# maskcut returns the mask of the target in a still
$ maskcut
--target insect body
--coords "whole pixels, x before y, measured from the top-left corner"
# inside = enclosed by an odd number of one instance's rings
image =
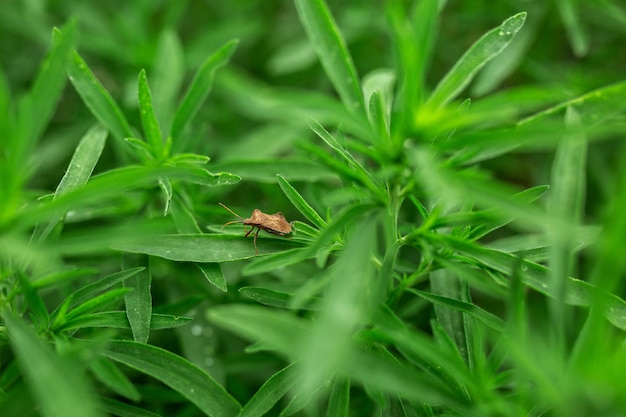
[[[267,214],[258,209],[254,209],[252,215],[248,218],[244,218],[240,216],[223,204],[218,203],[224,208],[235,216],[240,220],[228,222],[221,227],[227,226],[225,225],[242,222],[244,226],[251,226],[251,229],[247,231],[244,237],[248,237],[255,229],[254,238],[255,256],[258,255],[258,250],[256,242],[259,231],[262,230],[275,235],[284,236],[292,232],[292,223],[288,222],[282,213],[278,212],[274,214]]]

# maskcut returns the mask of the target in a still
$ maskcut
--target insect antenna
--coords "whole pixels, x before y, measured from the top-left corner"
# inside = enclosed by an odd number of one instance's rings
[[[242,223],[244,219],[232,210],[225,205],[220,202],[218,204],[235,216],[240,220],[232,221],[228,222],[223,225],[221,229],[222,229],[227,225],[237,223]]]

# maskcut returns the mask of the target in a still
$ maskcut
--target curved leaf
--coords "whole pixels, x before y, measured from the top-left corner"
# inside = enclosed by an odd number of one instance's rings
[[[205,414],[212,417],[235,417],[242,406],[219,384],[210,376],[202,370],[187,360],[168,351],[154,346],[130,341],[112,341],[103,353],[107,357],[119,362],[159,380],[182,395],[194,404]]]

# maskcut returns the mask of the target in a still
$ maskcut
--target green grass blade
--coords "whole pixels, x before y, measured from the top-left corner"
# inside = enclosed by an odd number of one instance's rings
[[[349,417],[350,393],[350,380],[345,378],[337,378],[334,382],[328,402],[328,405],[326,413],[326,417]]]
[[[296,248],[262,257],[251,262],[242,269],[242,273],[249,276],[268,272],[304,261],[307,257],[301,248]]]
[[[309,329],[308,322],[285,311],[274,310],[261,306],[234,304],[213,307],[207,312],[209,320],[222,327],[249,340],[263,343],[277,350],[282,354],[288,356],[299,356],[299,349],[294,349],[294,345],[299,347],[303,336]]]
[[[442,306],[446,308],[471,315],[489,327],[498,332],[503,332],[507,324],[497,316],[485,310],[474,304],[465,302],[460,300],[442,296],[424,291],[412,290],[416,294],[430,301],[434,304]]]
[[[79,365],[65,356],[60,356],[56,353],[42,340],[38,338],[34,331],[30,328],[19,318],[5,312],[3,316],[9,335],[9,340],[18,359],[20,367],[28,377],[26,381],[32,391],[43,416],[48,417],[64,417],[76,415],[76,410],[80,410],[81,417],[101,417],[105,415],[99,411],[97,402],[88,380],[81,378],[81,371]]]
[[[179,179],[192,183],[207,187],[212,187],[230,185],[236,184],[242,180],[240,176],[226,172],[213,173],[204,168],[199,167],[191,164],[178,164],[177,167],[179,171]]]
[[[597,126],[602,124],[619,114],[623,113],[626,109],[626,100],[622,100],[626,93],[626,81],[618,83],[597,89],[574,99],[563,102],[538,113],[532,115],[520,121],[518,125],[523,125],[531,123],[543,122],[548,118],[554,116],[558,117],[560,121],[566,109],[571,106],[577,113],[583,126]]]
[[[68,312],[66,316],[66,320],[70,320],[95,311],[116,302],[120,301],[131,289],[127,288],[114,288],[104,293],[94,297],[78,305]]]
[[[265,382],[243,408],[237,417],[260,417],[266,415],[267,412],[296,385],[300,378],[298,373],[294,371],[294,365],[293,364],[284,368],[277,372],[268,379]]]
[[[565,122],[571,129],[561,141],[557,150],[552,167],[551,178],[551,192],[548,207],[548,211],[554,216],[566,219],[574,225],[579,224],[584,210],[587,144],[584,134],[575,132],[574,128],[579,127],[579,119],[575,110],[567,108]],[[549,265],[551,272],[551,284],[555,298],[552,304],[552,317],[557,335],[563,337],[565,321],[563,303],[567,281],[573,270],[577,227],[573,227],[556,230],[547,236],[551,239]]]
[[[326,226],[326,222],[321,217],[304,199],[298,192],[285,178],[279,174],[276,176],[280,187],[285,195],[301,214],[318,228],[322,229]]]
[[[577,57],[583,57],[589,52],[590,44],[589,35],[581,23],[582,17],[582,11],[579,7],[577,1],[569,0],[557,0],[556,3],[558,11],[560,15],[573,51]]]
[[[53,32],[53,43],[44,62],[37,75],[30,93],[26,98],[28,107],[20,109],[28,111],[19,113],[19,125],[23,130],[20,140],[16,144],[21,151],[17,153],[19,162],[25,163],[24,158],[28,157],[36,141],[40,137],[51,118],[66,82],[65,68],[70,58],[73,46],[76,27],[75,21],[71,20],[60,30],[55,28]]]
[[[294,295],[266,288],[258,287],[243,287],[238,290],[240,295],[255,301],[261,304],[274,307],[285,308],[289,308],[291,298]]]
[[[95,125],[84,135],[77,146],[67,169],[55,192],[55,198],[70,191],[78,188],[84,185],[90,177],[103,151],[108,133],[106,129],[99,125]],[[59,223],[65,212],[57,212],[55,216],[44,226],[36,229],[33,237],[36,241],[40,241],[46,238],[53,229]]]
[[[389,17],[395,40],[394,44],[398,61],[398,66],[401,70],[401,88],[398,99],[407,109],[398,115],[404,125],[422,102],[425,96],[424,83],[429,60],[432,54],[432,47],[437,37],[438,13],[439,0],[425,0],[418,3],[414,8],[413,14],[407,11],[402,1],[387,1],[387,13]]]
[[[441,243],[446,247],[453,249],[470,256],[478,262],[503,274],[509,275],[517,267],[521,268],[522,277],[524,284],[543,294],[551,295],[549,288],[549,269],[544,266],[533,262],[522,260],[520,265],[519,257],[507,253],[484,248],[474,243],[464,241],[450,236],[438,235],[433,235],[428,238]],[[570,305],[590,307],[594,305],[596,295],[599,291],[605,299],[606,317],[615,327],[626,331],[626,301],[613,294],[603,292],[593,285],[570,277],[567,281],[564,301]]]
[[[184,55],[180,41],[175,31],[171,28],[167,28],[161,32],[158,40],[151,73],[151,83],[152,87],[154,112],[158,121],[160,122],[162,132],[170,132],[170,128],[175,111],[175,106],[184,77],[185,71]]]
[[[210,376],[202,370],[184,358],[157,347],[130,341],[112,341],[103,354],[107,357],[124,364],[147,375],[154,377],[179,393],[194,404],[205,414],[212,417],[233,417],[237,415],[241,408],[240,404],[219,384]]]
[[[310,127],[326,144],[336,152],[338,156],[344,160],[346,164],[355,174],[357,179],[371,191],[375,195],[383,198],[384,193],[371,174],[355,159],[353,155],[340,144],[335,137],[328,132],[323,126],[316,121],[312,121]]]
[[[131,329],[126,312],[124,311],[107,311],[99,313],[85,314],[68,320],[57,329],[63,331],[82,328],[96,328]],[[194,319],[190,317],[176,316],[154,313],[150,321],[150,330],[158,330],[169,329],[179,327],[187,324]]]
[[[97,120],[110,131],[117,140],[121,142],[126,138],[135,136],[129,124],[118,105],[109,93],[95,76],[86,63],[78,53],[74,52],[73,56],[67,67],[67,71],[71,82],[85,104]]]
[[[364,116],[365,105],[358,76],[350,54],[326,3],[322,0],[294,0],[301,21],[327,75],[333,84],[344,104],[352,113]]]
[[[467,353],[466,336],[464,326],[464,317],[458,310],[449,308],[430,299],[429,301],[433,302],[435,315],[437,321],[453,342],[461,356],[467,361],[468,357]],[[458,276],[451,271],[444,269],[440,269],[432,272],[429,277],[430,288],[435,298],[442,297],[450,300],[459,301],[461,296],[461,282]]]
[[[421,181],[427,180],[427,186],[430,193],[438,198],[445,194],[445,202],[453,205],[472,203],[484,208],[495,209],[498,216],[505,219],[515,218],[514,225],[524,229],[544,231],[545,230],[558,230],[562,228],[571,226],[565,220],[551,215],[540,208],[518,198],[511,198],[517,194],[516,190],[505,184],[495,181],[486,180],[480,177],[466,176],[462,173],[455,172],[439,163],[430,152],[425,149],[415,151],[416,158],[414,163],[422,169],[416,173],[416,180]]]
[[[83,186],[91,176],[96,164],[99,160],[105,145],[108,132],[105,128],[99,125],[95,125],[85,134],[77,146],[69,165],[55,192],[55,196],[61,195],[69,191]]]
[[[222,292],[227,292],[227,286],[225,278],[219,263],[199,263],[195,265],[197,266],[208,281]]]
[[[145,138],[151,149],[155,157],[163,157],[163,140],[161,130],[153,108],[152,99],[152,94],[149,87],[145,70],[142,69],[139,74],[138,83],[138,101],[140,114]]]
[[[468,51],[461,57],[453,67],[439,83],[428,100],[429,105],[435,108],[443,106],[454,100],[471,81],[479,70],[488,62],[496,56],[507,47],[516,34],[522,27],[526,18],[526,12],[521,12],[505,20],[499,27],[495,28],[488,32],[472,45]]]
[[[142,271],[142,267],[128,269],[114,273],[88,285],[82,286],[81,288],[70,295],[71,299],[71,306],[77,305],[118,284],[138,273]]]
[[[218,69],[227,63],[234,51],[238,43],[238,40],[230,40],[207,59],[196,73],[174,117],[170,134],[174,141],[183,134],[197,113],[210,91],[215,73]]]
[[[147,236],[116,243],[114,249],[135,253],[141,253],[176,261],[206,263],[231,261],[252,258],[256,257],[252,237],[246,238],[242,235],[233,235],[227,234],[215,235],[211,234],[169,235]],[[292,249],[298,244],[283,238],[266,238],[261,231],[257,241],[259,256],[276,252]]]
[[[114,400],[110,398],[103,398],[102,401],[101,409],[106,412],[110,415],[124,417],[162,417],[161,415],[147,410],[118,401]]]
[[[89,366],[90,370],[99,381],[116,393],[135,402],[140,401],[141,397],[139,392],[122,371],[113,362],[108,359],[100,356],[97,360],[91,362]]]
[[[360,323],[366,322],[373,308],[369,289],[374,286],[374,264],[370,259],[375,248],[377,223],[373,215],[363,218],[362,223],[353,225],[353,233],[347,242],[344,251],[335,265],[328,272],[332,277],[324,298],[319,305],[322,313],[310,332],[306,335],[302,351],[302,370],[304,378],[302,390],[308,392],[313,390],[344,361],[352,349],[353,333]]]
[[[146,266],[143,270],[123,281],[124,288],[130,290],[125,295],[126,314],[132,330],[133,338],[136,342],[143,343],[147,343],[151,328],[150,324],[152,313],[152,297],[151,293],[152,277],[148,257],[141,257],[136,263],[134,259],[130,260],[129,257],[124,257],[124,264],[137,263],[141,266]],[[124,265],[127,267],[131,265]]]

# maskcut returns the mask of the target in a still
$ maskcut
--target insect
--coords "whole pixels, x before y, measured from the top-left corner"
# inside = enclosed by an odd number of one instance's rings
[[[223,225],[222,228],[229,224],[242,222],[244,226],[251,226],[251,229],[247,231],[244,237],[248,237],[255,229],[254,238],[255,256],[258,256],[258,250],[256,242],[259,231],[262,230],[275,235],[284,236],[292,232],[292,222],[288,222],[282,213],[278,212],[274,214],[267,214],[258,209],[254,209],[251,216],[248,218],[244,218],[240,216],[223,204],[219,203],[222,207],[237,217],[239,220],[228,222]]]

